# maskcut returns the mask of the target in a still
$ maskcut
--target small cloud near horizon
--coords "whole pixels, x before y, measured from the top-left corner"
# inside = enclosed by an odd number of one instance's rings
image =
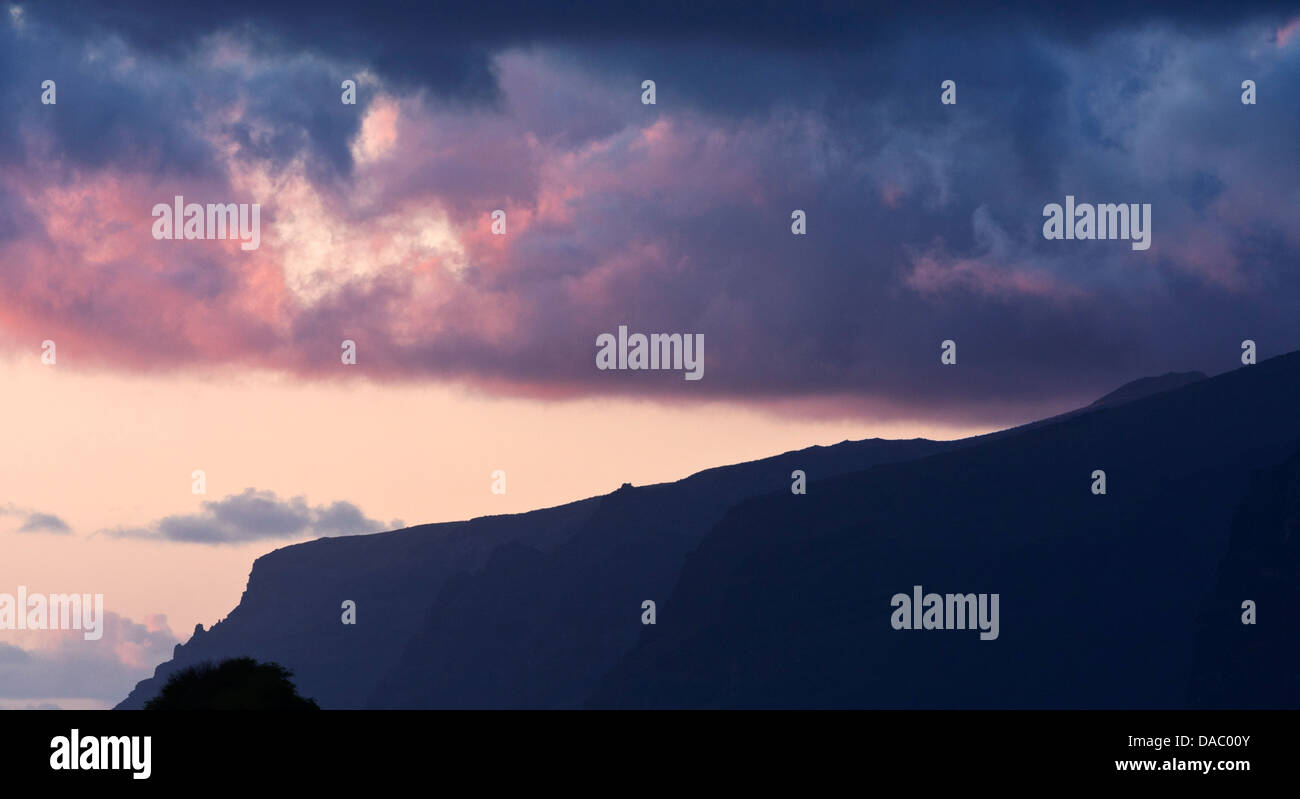
[[[330,504],[312,506],[301,496],[281,500],[273,491],[258,490],[250,487],[241,492],[215,501],[206,501],[199,513],[171,515],[143,528],[117,528],[101,531],[111,536],[165,540],[187,543],[214,544],[233,544],[272,539],[283,539],[309,535],[324,537],[379,532],[404,526],[400,519],[385,522],[367,517],[356,505],[345,501],[336,501]]]
[[[37,532],[57,534],[68,534],[72,532],[70,526],[57,515],[22,508],[9,504],[0,507],[0,516],[25,516],[23,523],[17,528],[17,532]]]
[[[111,611],[105,611],[102,623],[102,637],[97,640],[85,640],[82,630],[0,630],[0,709],[108,708],[120,701],[138,681],[148,677],[156,666],[170,657],[180,640],[171,630],[164,614],[155,614],[140,622]]]

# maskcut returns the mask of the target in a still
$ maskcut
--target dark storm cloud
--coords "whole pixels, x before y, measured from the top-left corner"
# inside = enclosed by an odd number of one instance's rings
[[[186,82],[163,73],[137,74],[117,71],[127,53],[112,41],[100,43],[92,50],[48,28],[23,23],[22,29],[0,16],[0,69],[8,78],[0,84],[0,101],[9,112],[0,117],[0,163],[47,162],[52,169],[67,158],[73,166],[97,169],[112,166],[129,166],[159,173],[207,174],[214,163],[214,152],[184,125],[196,115],[194,90]],[[58,103],[41,105],[42,83],[48,79],[56,82]]]
[[[249,26],[294,45],[329,50],[379,63],[411,76],[439,76],[442,81],[465,81],[469,66],[447,69],[456,59],[437,53],[449,44],[493,46],[523,42],[612,38],[651,39],[707,37],[763,45],[818,49],[830,44],[872,41],[916,28],[971,28],[980,33],[1013,25],[1069,38],[1156,21],[1172,21],[1195,31],[1232,25],[1251,15],[1292,11],[1295,5],[1275,0],[1249,0],[1228,5],[1171,1],[1136,3],[1114,0],[1086,3],[1046,3],[1022,0],[998,3],[994,9],[958,0],[901,3],[836,0],[809,5],[777,0],[750,0],[681,4],[638,1],[611,3],[599,0],[541,3],[524,0],[484,0],[474,3],[412,3],[401,0],[381,0],[360,5],[334,0],[319,2],[265,2],[242,0],[179,7],[165,0],[125,0],[106,6],[82,0],[47,0],[32,12],[74,30],[117,32],[142,49],[175,54],[184,52],[198,38],[220,29]]]
[[[97,335],[153,347],[127,362],[168,355],[179,361],[241,358],[296,372],[337,374],[339,339],[358,340],[364,374],[381,379],[461,378],[512,391],[552,394],[603,392],[761,400],[806,396],[854,398],[902,414],[1015,418],[1011,404],[1088,399],[1147,372],[1230,369],[1241,338],[1256,338],[1267,355],[1300,345],[1295,315],[1297,224],[1286,210],[1300,181],[1297,47],[1280,33],[1283,6],[1265,3],[1218,7],[1015,4],[998,16],[953,4],[888,11],[859,6],[709,5],[673,13],[638,5],[475,5],[471,11],[402,4],[285,6],[244,2],[190,11],[141,2],[82,8],[55,2],[28,9],[32,33],[12,40],[30,56],[40,35],[58,64],[78,64],[89,81],[103,72],[83,64],[86,46],[113,64],[136,63],[127,78],[105,76],[104,104],[79,87],[68,119],[25,107],[21,125],[49,126],[53,149],[86,166],[212,169],[221,161],[195,132],[218,132],[236,147],[235,162],[288,170],[301,159],[311,184],[355,226],[368,230],[398,207],[437,207],[466,242],[466,264],[428,293],[451,298],[432,313],[412,304],[425,274],[407,262],[338,284],[310,302],[283,301],[279,318],[215,317],[211,330],[230,330],[218,349],[156,333],[154,322],[95,293],[75,307]],[[637,332],[704,332],[708,376],[695,385],[672,373],[596,373],[594,338],[622,324]],[[1153,250],[1133,253],[1125,242],[1044,241],[1041,208],[1068,193],[1083,201],[1152,203]],[[376,91],[366,86],[355,109],[338,103],[338,81],[364,70],[403,105],[394,156],[366,173],[367,201],[354,204],[352,148]],[[191,298],[237,306],[251,279],[208,258],[170,261],[161,278]],[[251,526],[218,519],[213,513],[161,523],[155,533],[181,540],[226,540]],[[500,253],[476,239],[487,211],[499,206],[537,216],[513,230]],[[131,266],[118,261],[96,265],[98,285],[117,284]],[[959,367],[939,368],[939,341],[959,342]],[[639,105],[640,80],[657,80],[659,105]],[[1240,104],[1241,79],[1259,81],[1260,104]],[[807,210],[809,236],[789,234],[793,208]],[[958,105],[939,104],[939,83],[957,80]],[[290,527],[302,520],[301,509],[278,505]],[[0,148],[24,140],[0,124]],[[43,73],[16,58],[28,84]],[[211,112],[234,104],[242,110],[233,120]],[[87,141],[97,118],[108,135]]]
[[[364,91],[357,107],[345,106],[340,101],[342,73],[336,78],[327,78],[333,68],[319,63],[294,61],[280,68],[259,72],[251,80],[236,82],[247,105],[244,118],[231,125],[231,133],[248,157],[285,165],[300,154],[308,154],[308,173],[314,180],[324,181],[349,173],[352,164],[347,142],[357,133],[359,116],[367,105]]]
[[[304,155],[313,179],[326,180],[348,172],[352,164],[346,143],[357,131],[358,114],[369,102],[364,92],[355,107],[341,106],[338,86],[343,77],[355,77],[335,65],[306,58],[278,61],[262,69],[241,65],[236,70],[211,51],[189,50],[184,60],[160,59],[111,35],[82,39],[23,5],[19,23],[0,16],[0,68],[9,78],[0,85],[0,100],[11,112],[0,118],[0,163],[27,164],[44,161],[73,180],[78,169],[119,169],[168,177],[212,180],[224,178],[213,137],[227,137],[239,147],[242,156],[282,166]],[[237,104],[243,109],[238,117],[213,124],[212,111]],[[40,103],[45,80],[55,81],[57,104]],[[4,218],[0,215],[0,237],[4,232]]]
[[[607,135],[595,171],[607,168],[620,178],[569,200],[573,226],[536,225],[512,240],[512,262],[504,271],[468,271],[464,281],[479,291],[525,298],[510,346],[486,343],[470,325],[453,326],[425,342],[398,346],[382,327],[409,291],[400,275],[349,287],[298,317],[294,335],[303,348],[339,329],[357,331],[374,372],[450,374],[542,386],[565,383],[635,394],[708,394],[755,399],[800,395],[871,394],[895,410],[980,416],[999,404],[1086,398],[1148,371],[1231,368],[1240,339],[1253,336],[1274,342],[1274,353],[1300,344],[1287,302],[1300,288],[1286,262],[1295,255],[1296,225],[1282,210],[1295,179],[1294,138],[1300,131],[1294,104],[1241,105],[1238,76],[1254,76],[1278,98],[1300,91],[1290,55],[1255,60],[1248,47],[1275,45],[1255,33],[1192,39],[1167,29],[1119,34],[1088,49],[1062,51],[1039,37],[1017,34],[975,43],[933,37],[900,41],[891,50],[842,57],[834,70],[819,62],[793,62],[763,110],[756,105],[708,107],[683,55],[660,81],[661,108],[646,108],[646,125],[663,118],[684,143],[669,163],[637,171],[637,140]],[[677,374],[621,374],[616,382],[591,370],[595,336],[621,324],[642,332],[687,330],[706,333],[709,375],[699,386],[684,385]],[[1096,202],[1151,202],[1155,209],[1155,251],[1135,254],[1125,242],[1055,242],[1042,240],[1042,206],[1068,194]],[[634,266],[611,274],[599,299],[575,301],[562,287],[629,251]],[[516,175],[515,195],[527,199],[539,189],[525,152],[511,153],[508,142],[485,174]],[[475,192],[473,168],[457,179],[434,180],[416,164],[410,184],[441,186],[452,203]],[[957,339],[964,369],[939,369],[938,344]],[[943,76],[959,77],[959,105],[945,108],[936,101]],[[790,236],[790,209],[809,212],[809,236]],[[693,97],[685,111],[663,101],[665,90]],[[744,74],[745,57],[732,53],[721,60]],[[483,192],[465,211],[487,207],[493,193]]]

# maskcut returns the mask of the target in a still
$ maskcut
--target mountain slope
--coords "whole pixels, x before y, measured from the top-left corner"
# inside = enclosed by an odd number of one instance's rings
[[[631,585],[670,585],[685,550],[734,502],[789,483],[791,469],[803,468],[811,475],[828,475],[860,470],[880,462],[923,456],[954,445],[947,442],[871,440],[807,449],[739,465],[711,469],[675,483],[618,491],[551,509],[451,523],[425,525],[382,534],[320,539],[282,548],[256,559],[239,606],[207,632],[200,629],[146,680],[140,682],[118,708],[138,709],[158,692],[170,674],[188,665],[244,655],[290,667],[301,692],[326,708],[363,708],[382,678],[397,667],[411,637],[427,628],[430,607],[447,585],[453,594],[473,585],[495,585],[499,567],[532,557],[542,570],[521,580],[520,591],[528,580],[547,581],[551,553],[572,538],[610,532],[617,547],[618,531],[633,530],[644,514],[675,508],[684,522],[669,535],[674,542],[647,559],[633,559],[621,575]],[[357,625],[341,625],[341,603],[349,598],[357,603]],[[466,694],[486,704],[498,702],[490,681],[479,694]],[[635,630],[625,642],[613,642],[609,661],[635,642]],[[653,495],[660,507],[648,508],[628,498]],[[499,606],[503,593],[488,594],[483,607]],[[504,632],[489,630],[484,644],[491,648]],[[540,607],[556,594],[529,597]],[[556,557],[565,562],[585,543]]]
[[[1163,392],[1173,390],[1207,378],[1206,374],[1198,371],[1191,372],[1170,372],[1160,376],[1142,378],[1128,383],[1093,402],[1088,408],[1108,407],[1122,404]]]
[[[118,707],[141,707],[177,668],[208,660],[248,655],[292,668],[301,691],[324,707],[833,706],[1182,706],[1191,679],[1216,667],[1193,654],[1193,641],[1216,633],[1200,610],[1212,599],[1233,516],[1253,469],[1270,468],[1294,449],[1300,429],[1290,410],[1300,398],[1300,356],[1292,354],[1209,380],[1137,380],[1085,409],[988,435],[953,442],[869,440],[801,450],[753,462],[707,470],[678,482],[620,490],[557,508],[293,545],[258,558],[239,606],[209,631],[200,630]],[[891,630],[889,597],[918,583],[937,592],[997,592],[1003,597],[1000,639],[981,642],[975,633]],[[1110,492],[1096,497],[1088,490],[1094,468],[1106,469]],[[793,469],[808,472],[808,495],[790,494]],[[340,624],[341,601],[358,602],[358,624]],[[658,624],[641,625],[641,602],[657,601]]]
[[[1254,469],[1274,466],[1294,451],[1300,438],[1300,354],[1292,354],[1117,406],[1102,407],[940,454],[811,483],[806,497],[780,491],[736,505],[687,558],[680,581],[634,649],[613,668],[587,702],[592,707],[1184,707],[1193,677],[1200,610],[1211,594],[1228,547],[1229,527]],[[970,630],[894,630],[891,597],[916,585],[937,593],[997,593],[1000,597],[1000,637],[987,642]],[[1105,469],[1108,493],[1093,495],[1091,474]],[[1239,700],[1231,692],[1219,698],[1228,705]],[[1282,624],[1260,633],[1277,636]]]
[[[1217,589],[1206,604],[1200,627],[1190,698],[1194,707],[1233,708],[1300,707],[1300,466],[1300,449],[1280,466],[1254,473],[1245,499],[1238,508],[1231,524],[1228,553],[1221,564]],[[1245,602],[1253,603],[1254,624],[1243,624]]]
[[[939,442],[875,440],[812,448],[746,464],[712,469],[675,483],[624,489],[602,498],[598,509],[572,538],[546,554],[520,545],[497,551],[482,571],[460,575],[446,585],[397,665],[370,698],[372,707],[578,707],[604,672],[637,641],[642,600],[664,598],[677,576],[686,554],[731,505],[747,497],[782,487],[788,492],[793,469],[826,476],[864,469],[879,463],[916,458],[958,445]]]
[[[428,603],[451,575],[481,567],[496,548],[513,541],[546,551],[571,534],[598,508],[599,499],[589,499],[562,506],[511,516],[486,517],[464,522],[425,525],[378,535],[325,538],[278,549],[257,559],[238,607],[207,631],[198,628],[188,643],[177,645],[172,659],[158,666],[153,677],[140,682],[117,708],[138,709],[159,692],[170,674],[188,665],[244,656],[288,666],[302,695],[327,708],[360,708],[373,685],[392,665],[412,631],[418,627]],[[357,624],[341,624],[341,604],[345,599],[357,602]]]
[[[712,470],[676,483],[621,491],[603,499],[600,508],[574,537],[547,554],[524,547],[506,547],[496,553],[481,572],[459,575],[448,583],[395,667],[368,700],[371,707],[570,707],[579,705],[620,655],[631,649],[640,634],[641,603],[648,598],[662,604],[677,579],[685,556],[731,505],[766,489],[789,495],[789,472],[802,466],[813,480],[852,470],[850,461],[815,462],[810,456],[816,449],[751,464]],[[903,442],[860,466],[915,460],[921,456],[971,446],[1028,430],[1028,426],[938,446],[917,442],[909,453]],[[1136,381],[1107,396],[1117,401],[1161,392],[1205,376],[1190,374]]]

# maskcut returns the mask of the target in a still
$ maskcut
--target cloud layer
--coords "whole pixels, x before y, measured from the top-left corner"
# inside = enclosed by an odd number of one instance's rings
[[[511,4],[491,26],[453,13],[422,29],[384,3],[354,20],[330,4],[305,17],[238,3],[227,13],[150,14],[151,3],[125,3],[111,15],[26,9],[0,26],[3,103],[15,111],[0,123],[0,340],[13,351],[35,353],[44,338],[58,341],[60,362],[132,371],[242,365],[317,379],[460,380],[489,390],[548,397],[611,393],[756,401],[828,397],[864,411],[949,418],[994,413],[998,407],[1103,391],[1142,373],[1233,367],[1241,339],[1256,338],[1264,356],[1300,346],[1297,220],[1300,48],[1293,21],[1265,3],[1222,12],[1140,11],[1125,3],[1087,20],[1025,4],[1004,27],[975,22],[955,4],[939,6],[934,25],[903,25],[899,14],[854,16],[843,26],[779,3],[767,13],[673,20],[597,7],[556,21]],[[634,331],[704,333],[708,378],[695,384],[666,373],[601,373],[594,368],[595,337],[625,324]],[[1134,253],[1125,243],[1044,241],[1041,208],[1070,194],[1083,201],[1152,203],[1153,247]],[[178,194],[197,202],[262,202],[262,248],[247,253],[230,241],[153,241],[149,208]],[[167,537],[218,535],[210,525],[177,521]],[[939,342],[958,341],[959,369],[939,370]],[[42,106],[33,86],[57,78],[58,105]],[[338,102],[343,77],[359,81],[358,106]],[[939,105],[939,83],[957,80],[958,105]],[[808,212],[808,236],[790,235],[791,210]],[[357,342],[355,372],[338,360],[343,339]],[[508,235],[492,236],[490,212],[507,211]],[[1240,103],[1242,79],[1258,83],[1258,105]],[[644,78],[657,80],[657,105],[640,104]]]
[[[86,640],[81,630],[0,631],[0,707],[49,707],[51,703],[38,701],[52,698],[90,700],[104,707],[111,707],[140,680],[150,675],[156,665],[170,657],[178,640],[167,626],[166,617],[159,615],[140,623],[107,610],[104,615],[102,637],[97,640]]]

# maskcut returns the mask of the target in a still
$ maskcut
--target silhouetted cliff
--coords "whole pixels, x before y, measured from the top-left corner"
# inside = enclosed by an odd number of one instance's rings
[[[1191,703],[1296,705],[1294,682],[1265,661],[1294,655],[1294,543],[1286,475],[1260,479],[1295,453],[1300,435],[1300,354],[1290,354],[1209,379],[1187,374],[1137,381],[1088,408],[994,434],[953,442],[870,440],[809,449],[704,472],[674,483],[620,489],[607,495],[545,510],[294,545],[258,558],[242,601],[229,617],[184,645],[121,705],[139,708],[174,669],[196,662],[243,655],[283,663],[321,707],[1184,707]],[[891,625],[892,597],[921,585],[925,592],[999,595],[999,636],[983,641],[976,630],[897,630]],[[1226,605],[1260,599],[1261,624],[1246,631]],[[358,602],[358,624],[340,625],[340,602]],[[1261,674],[1289,691],[1250,687],[1249,674]],[[807,494],[791,493],[792,470],[807,473]],[[641,624],[643,601],[656,602],[656,625]],[[1106,494],[1093,494],[1095,470],[1105,470]]]

